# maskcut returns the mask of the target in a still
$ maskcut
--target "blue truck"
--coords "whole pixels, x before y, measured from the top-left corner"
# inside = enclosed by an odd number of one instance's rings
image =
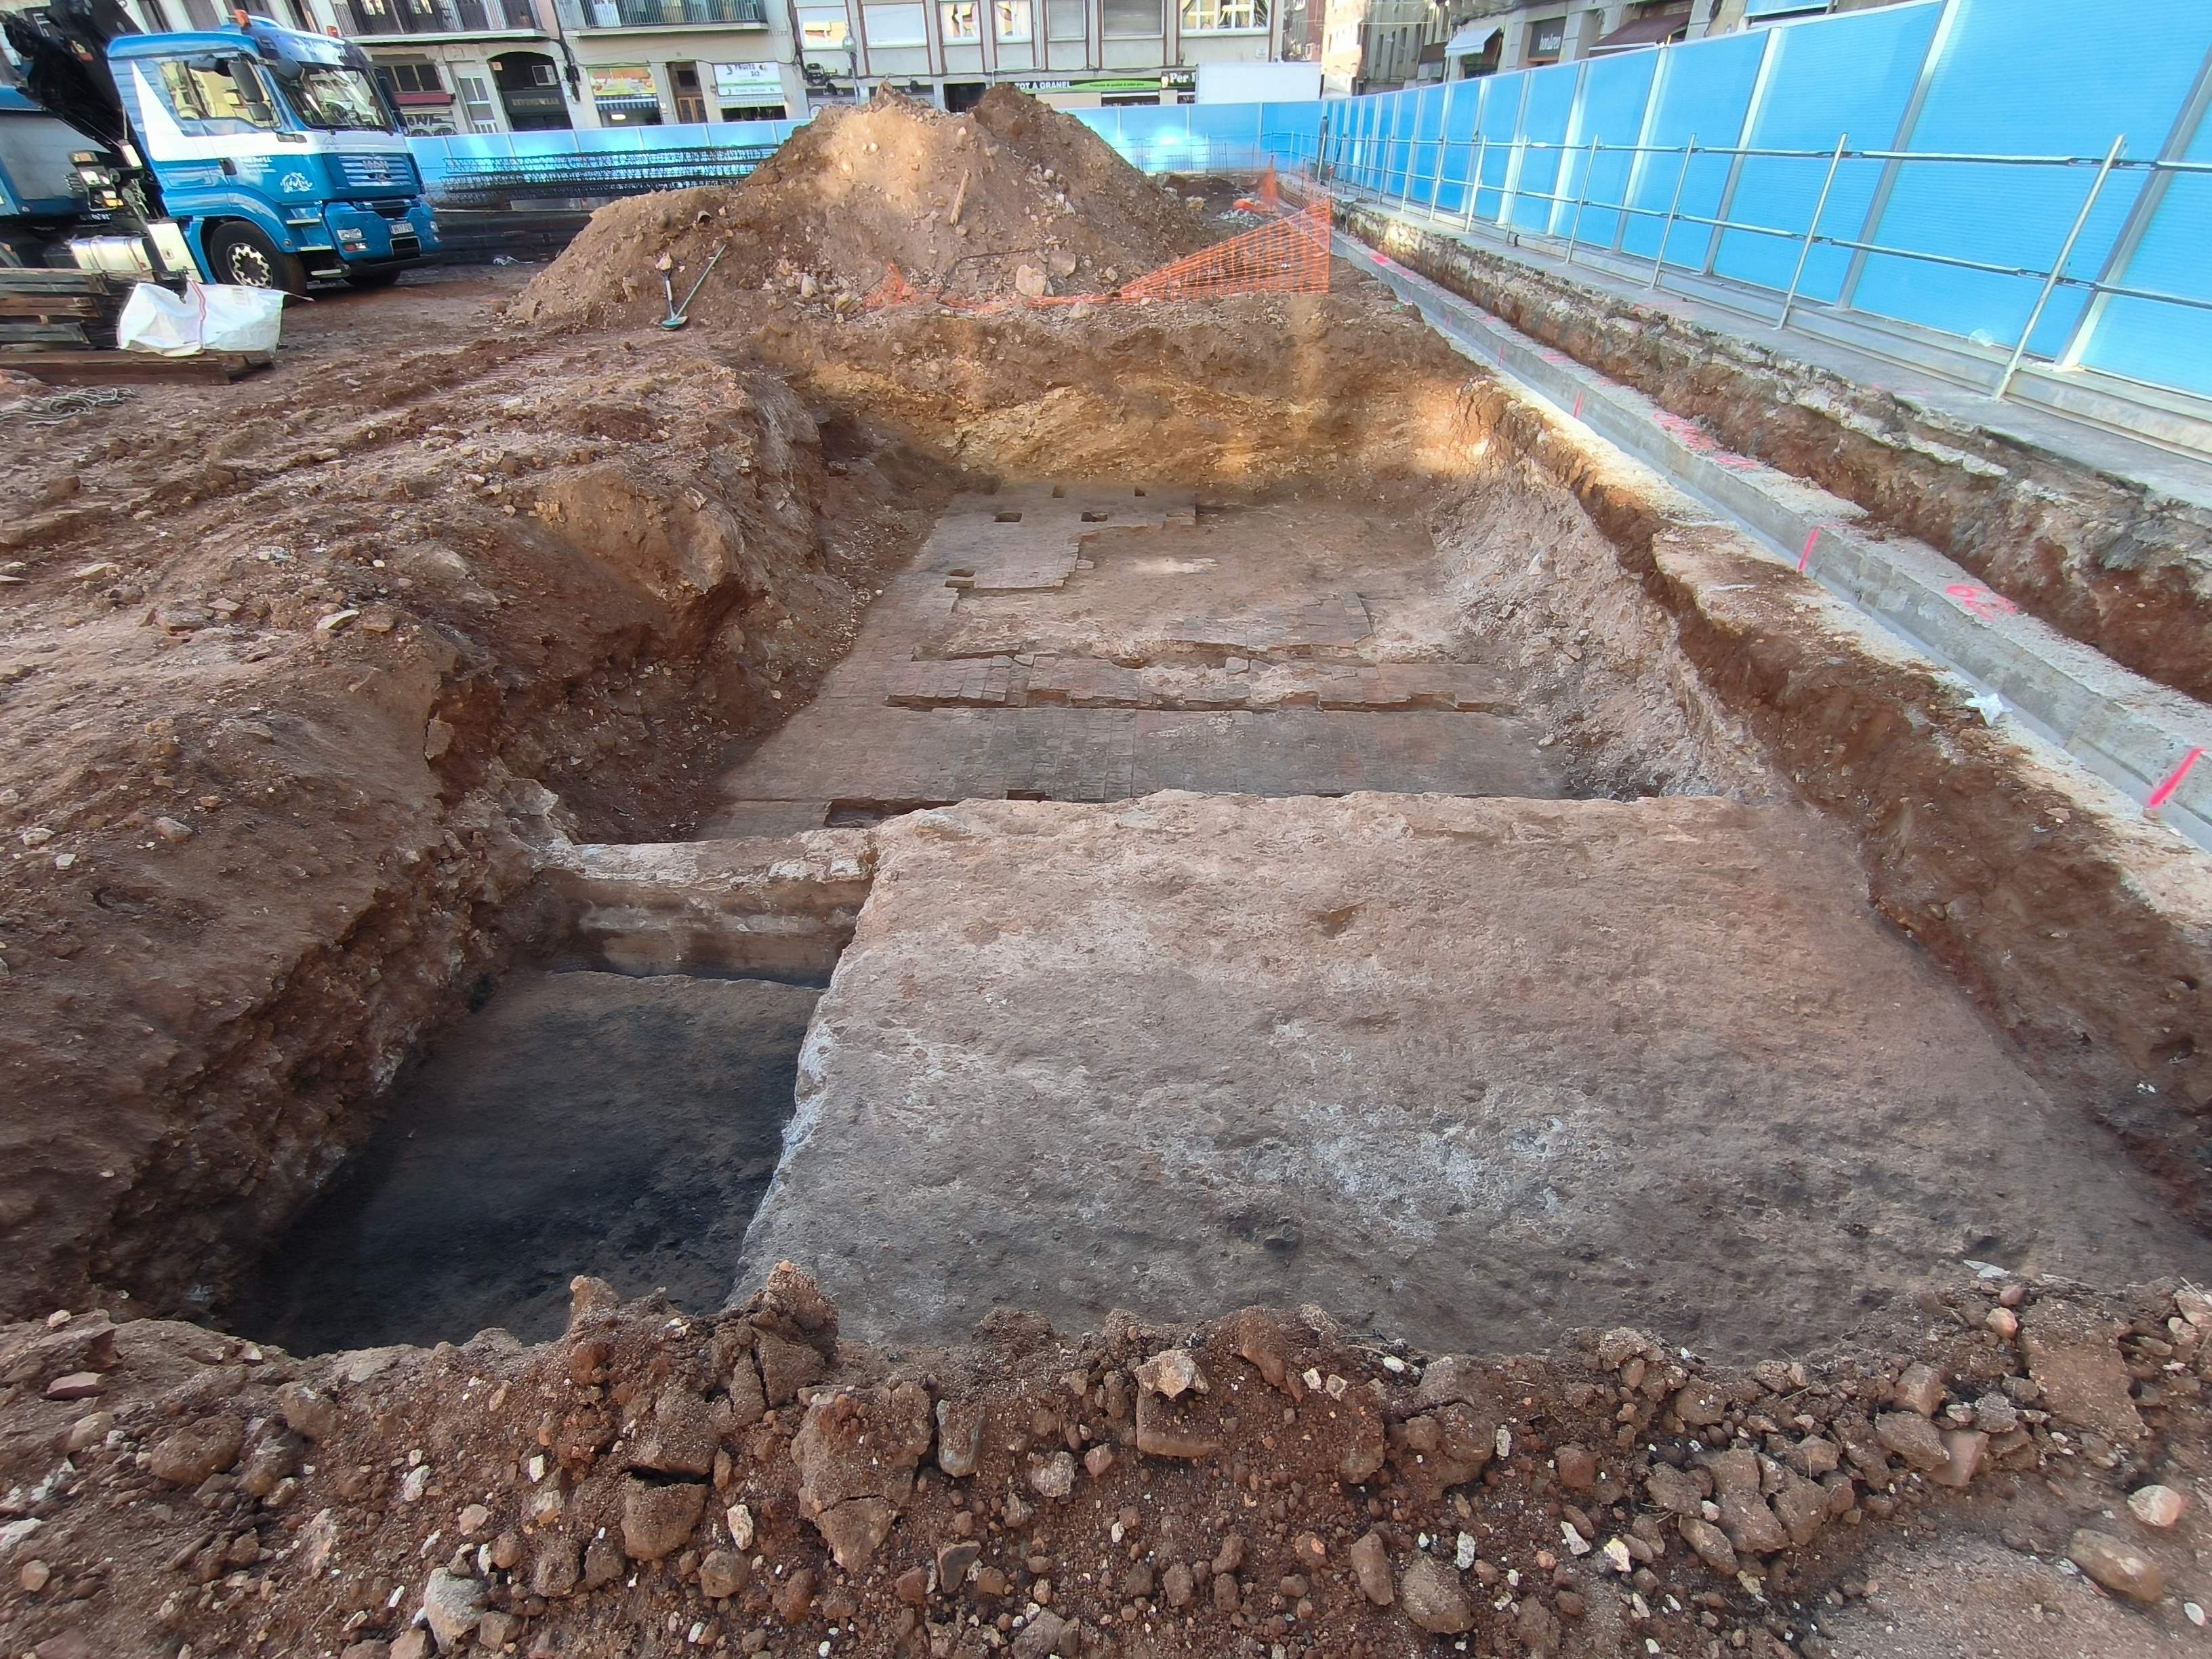
[[[356,46],[337,39],[288,29],[240,11],[234,28],[140,33],[113,0],[56,0],[41,9],[0,16],[12,64],[0,58],[0,265],[77,268],[157,280],[188,277],[302,292],[315,280],[380,287],[438,250],[438,228],[398,117]]]

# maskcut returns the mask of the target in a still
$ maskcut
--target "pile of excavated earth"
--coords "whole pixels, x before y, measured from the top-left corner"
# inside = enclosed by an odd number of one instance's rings
[[[1173,190],[1140,176],[1088,129],[1004,85],[992,89],[970,112],[952,116],[895,93],[885,84],[866,106],[824,109],[739,185],[698,187],[641,197],[603,209],[514,305],[518,319],[545,324],[643,323],[667,314],[662,273],[681,297],[704,279],[689,314],[712,326],[732,324],[745,295],[767,289],[846,313],[860,307],[896,271],[909,285],[929,294],[975,301],[1032,295],[1098,293],[1204,246],[1216,234]]]
[[[291,311],[278,368],[257,380],[0,406],[0,1656],[900,1655],[902,1659],[1372,1659],[1411,1653],[1734,1659],[2075,1659],[2180,1651],[2212,1606],[2212,1316],[2200,1204],[2212,895],[2201,854],[1689,501],[1472,363],[1346,265],[1331,295],[1026,307],[1024,295],[1095,294],[1227,232],[1062,118],[1002,89],[957,118],[891,99],[818,118],[744,185],[619,203],[530,282],[441,273]],[[1978,461],[1951,482],[1996,510],[2043,487]],[[301,1275],[367,1243],[408,1265],[339,1286]],[[720,249],[682,333],[658,319]],[[716,1091],[738,1056],[775,1110]]]

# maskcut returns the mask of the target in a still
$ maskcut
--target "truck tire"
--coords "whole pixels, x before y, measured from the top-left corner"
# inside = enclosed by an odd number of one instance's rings
[[[226,222],[207,233],[205,245],[213,278],[216,283],[280,289],[293,295],[304,295],[307,285],[304,268],[298,258],[280,250],[263,231],[246,221]]]

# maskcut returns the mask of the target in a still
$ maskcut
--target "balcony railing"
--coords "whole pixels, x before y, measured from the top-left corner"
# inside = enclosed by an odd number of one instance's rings
[[[347,0],[348,18],[354,35],[381,37],[434,34],[476,34],[523,32],[539,33],[543,29],[531,0]]]
[[[579,31],[701,26],[762,27],[767,27],[766,0],[556,0],[563,26]]]

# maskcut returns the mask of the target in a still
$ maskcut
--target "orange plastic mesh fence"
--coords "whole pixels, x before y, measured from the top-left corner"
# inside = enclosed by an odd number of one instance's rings
[[[1252,293],[1328,293],[1330,288],[1332,205],[1327,192],[1298,183],[1306,204],[1287,210],[1280,203],[1279,185],[1271,164],[1261,182],[1261,197],[1276,196],[1275,216],[1265,223],[1139,277],[1109,295],[1042,295],[1036,298],[971,300],[945,295],[931,295],[915,287],[894,264],[865,300],[867,309],[875,310],[927,299],[958,309],[988,312],[1017,307],[1212,298]]]
[[[1258,188],[1258,198],[1263,210],[1272,215],[1280,210],[1280,198],[1279,183],[1273,163],[1271,160],[1265,164]]]
[[[1126,283],[1116,296],[1125,301],[1207,298],[1251,293],[1327,293],[1329,288],[1331,218],[1329,203],[1325,198]]]

